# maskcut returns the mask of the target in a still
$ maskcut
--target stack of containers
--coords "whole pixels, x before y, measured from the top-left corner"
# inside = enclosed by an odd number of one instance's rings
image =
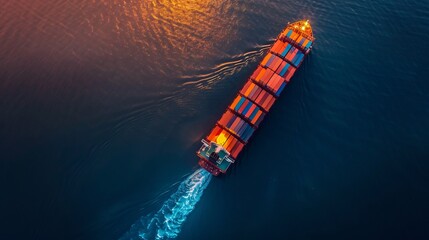
[[[265,115],[264,111],[255,103],[243,96],[239,95],[238,95],[233,102],[229,107],[230,110],[236,113],[242,118],[246,120],[254,127],[258,127],[260,122],[261,122]]]
[[[281,36],[285,37],[296,43],[298,46],[305,50],[307,50],[311,47],[312,43],[312,41],[308,39],[304,36],[298,32],[294,31],[291,29],[287,29],[286,31],[281,34]]]
[[[244,146],[244,143],[233,135],[229,133],[229,131],[225,129],[218,125],[215,127],[207,138],[207,140],[215,142],[221,146],[230,153],[233,158],[236,158]]]
[[[269,52],[252,74],[244,86],[218,122],[206,140],[215,142],[229,152],[233,158],[236,158],[262,120],[293,75],[301,63],[305,55],[299,48],[303,48],[311,46],[311,41],[310,41],[291,29],[288,29],[282,33],[273,45]]]
[[[247,142],[250,137],[253,133],[254,129],[247,121],[236,115],[228,110],[227,111],[219,121],[218,124],[225,128],[232,134],[240,139],[245,142]]]
[[[259,85],[255,84],[252,80],[248,80],[248,81],[245,86],[241,91],[240,89],[240,94],[255,103],[259,108],[264,110],[264,111],[268,112],[275,100],[275,97],[271,94],[265,90],[260,87]]]
[[[273,46],[270,51],[280,56],[280,57],[284,58],[286,54],[290,49],[293,46],[290,43],[282,41],[283,40],[279,40],[281,39],[277,40]]]

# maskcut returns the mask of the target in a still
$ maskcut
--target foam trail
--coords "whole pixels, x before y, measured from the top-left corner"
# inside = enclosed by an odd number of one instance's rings
[[[198,169],[181,183],[177,191],[166,200],[160,210],[153,214],[141,217],[137,222],[132,225],[130,230],[119,239],[122,240],[133,240],[142,239],[146,240],[153,239],[172,239],[177,237],[186,218],[190,214],[201,197],[204,191],[208,185],[211,179],[212,175],[203,169]]]

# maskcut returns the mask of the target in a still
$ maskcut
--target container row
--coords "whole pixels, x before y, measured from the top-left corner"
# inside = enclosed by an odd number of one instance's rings
[[[290,49],[293,46],[290,43],[282,41],[281,39],[278,39],[273,45],[271,49],[269,50],[274,53],[275,53],[283,58],[285,57],[287,53]]]
[[[261,64],[263,67],[267,67],[274,71],[276,71],[283,61],[284,60],[274,54],[270,53],[268,53],[262,61]]]
[[[269,110],[275,101],[276,100],[274,96],[260,87],[251,80],[249,80],[240,92],[242,94],[257,104],[261,107],[266,111],[270,111]],[[233,103],[230,108],[234,108],[234,104],[237,99],[237,98],[241,99],[242,96],[237,96],[236,100],[235,99]],[[281,91],[282,89],[278,90]]]
[[[287,29],[285,33],[284,32],[285,37],[286,37],[292,40],[298,44],[301,47],[306,50],[312,45],[312,41],[308,39],[300,33],[295,31],[291,29]]]
[[[251,78],[252,79],[256,82],[270,90],[274,95],[279,96],[281,91],[279,90],[284,88],[285,83],[284,78],[280,76],[272,70],[269,68],[265,68],[261,66],[258,66],[258,67],[252,75]],[[273,55],[271,55],[275,57],[277,56]]]
[[[299,66],[303,59],[304,55],[300,50],[294,47],[291,47],[291,48],[287,54],[286,53],[285,59],[292,63],[295,67]]]
[[[276,54],[281,57],[280,59],[286,60],[293,64],[295,66],[299,66],[299,65],[303,59],[304,55],[302,52],[290,44],[291,43],[284,42],[280,39],[278,39],[270,50],[271,53]],[[276,59],[272,59],[270,62],[270,59],[267,59],[267,64],[269,65],[273,65],[273,67],[279,67],[275,65],[272,63],[277,63]],[[273,58],[272,56],[269,57]]]
[[[280,66],[276,72],[278,74],[283,77],[286,82],[289,82],[294,73],[295,73],[296,70],[297,69],[290,64],[285,62],[283,62],[281,66]]]
[[[248,99],[240,96],[241,95],[238,95],[230,106],[230,108],[239,114],[240,114],[240,116],[244,118],[250,122],[255,126],[259,126],[259,124],[262,120],[264,118],[265,114],[260,108],[260,107]]]
[[[261,63],[262,66],[267,67],[274,71],[275,71],[275,73],[282,77],[284,77],[286,82],[288,82],[294,73],[296,69],[296,68],[292,66],[288,62],[284,61],[280,58],[274,54],[270,53],[267,54],[267,55]],[[295,57],[290,56],[292,59],[293,62],[294,60],[298,54],[296,54]],[[298,51],[298,53],[303,55],[298,55],[303,57],[305,55]],[[276,94],[277,96],[280,94]]]
[[[228,129],[242,140],[245,142],[247,142],[253,133],[255,129],[244,120],[240,117],[228,110],[227,110],[222,116],[218,123],[222,126]]]

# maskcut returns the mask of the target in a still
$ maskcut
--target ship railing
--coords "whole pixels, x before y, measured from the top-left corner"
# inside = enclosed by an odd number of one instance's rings
[[[202,139],[201,142],[202,142],[204,147],[209,147],[209,145],[208,141],[207,141],[204,139]]]
[[[208,147],[209,148],[210,147],[209,143],[204,139],[203,139],[200,141],[204,144],[200,147],[199,152],[200,153],[206,151]]]
[[[226,161],[231,163],[235,163],[235,160],[234,159],[229,157],[228,155],[226,158],[225,156],[225,159]]]

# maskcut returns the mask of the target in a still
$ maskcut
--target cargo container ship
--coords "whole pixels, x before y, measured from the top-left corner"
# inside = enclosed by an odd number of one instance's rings
[[[197,155],[200,159],[198,165],[217,177],[220,173],[226,173],[229,167],[236,161],[237,157],[250,138],[294,74],[296,70],[302,63],[305,56],[310,53],[314,39],[312,29],[308,20],[303,20],[288,24],[284,30],[280,33],[266,55],[244,85],[210,133],[206,138],[202,139],[202,147],[197,151]]]

